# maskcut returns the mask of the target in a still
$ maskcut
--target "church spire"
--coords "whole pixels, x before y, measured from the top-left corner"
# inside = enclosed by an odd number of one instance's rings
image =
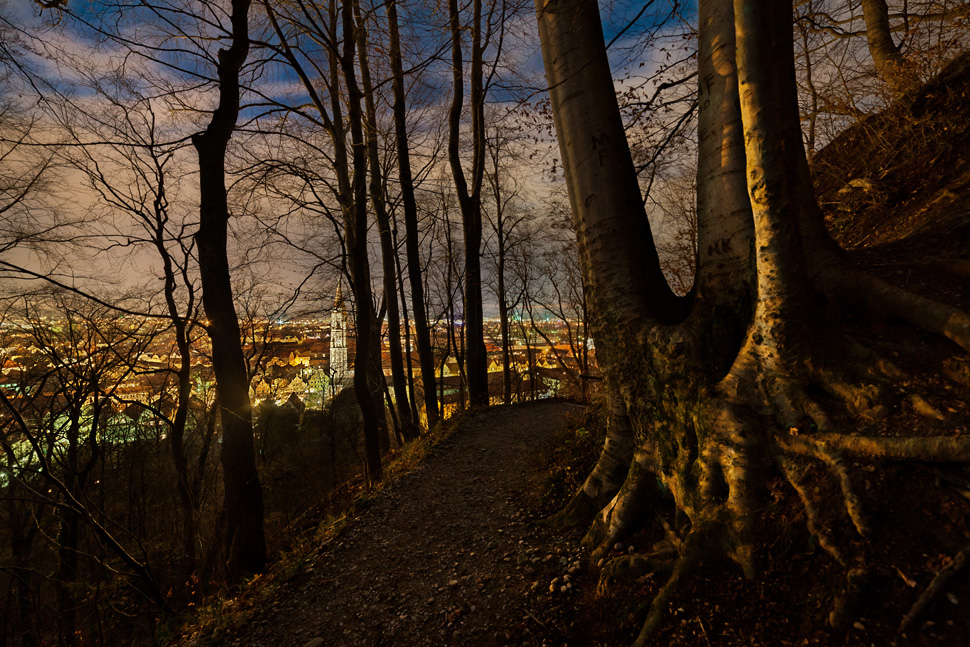
[[[338,283],[335,296],[334,303],[334,310],[344,309],[344,299],[342,294],[341,285],[341,281],[338,280]]]
[[[339,280],[331,316],[330,357],[329,361],[332,383],[341,388],[347,384],[352,375],[350,367],[348,352],[348,340],[349,326],[348,315]]]

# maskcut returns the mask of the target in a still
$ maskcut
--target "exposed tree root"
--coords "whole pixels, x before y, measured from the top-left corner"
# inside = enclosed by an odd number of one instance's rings
[[[783,373],[773,357],[762,357],[763,346],[751,344],[717,389],[700,414],[708,428],[696,437],[697,447],[692,453],[677,445],[678,456],[665,460],[663,475],[680,510],[687,512],[695,528],[687,537],[671,575],[652,603],[636,644],[641,646],[653,639],[664,621],[667,609],[681,582],[705,559],[717,552],[738,562],[747,578],[756,577],[760,511],[766,491],[766,476],[772,462],[777,465],[796,491],[805,510],[809,532],[817,538],[821,548],[845,570],[845,585],[832,603],[826,620],[835,630],[843,630],[856,618],[870,579],[861,542],[870,532],[870,521],[854,481],[849,459],[960,462],[970,462],[970,438],[936,436],[900,438],[849,435],[828,431],[833,425],[820,403],[810,394],[812,386],[835,397],[837,404],[860,416],[882,406],[882,391],[875,387],[857,386],[835,373],[813,367],[810,361],[802,361],[798,380],[790,367]],[[813,461],[836,486],[841,506],[856,538],[837,536],[828,508],[823,514],[814,482],[818,477],[807,470]],[[594,563],[627,531],[633,518],[628,508],[619,513],[620,497],[601,516]],[[764,433],[765,417],[773,421],[774,432]],[[641,479],[652,474],[643,463],[638,470]],[[640,496],[636,500],[642,507],[647,500]],[[686,470],[682,461],[690,462],[694,467]],[[715,538],[712,527],[722,529]],[[636,481],[629,478],[624,490]]]
[[[884,403],[886,399],[885,390],[877,385],[860,385],[852,384],[842,380],[827,380],[820,385],[827,393],[841,402],[845,409],[867,422],[872,422],[885,418],[889,412],[888,408]]]
[[[594,565],[607,556],[613,546],[627,537],[635,530],[639,528],[644,514],[659,504],[661,497],[655,474],[644,466],[642,456],[640,460],[635,460],[631,463],[629,472],[623,486],[614,498],[597,516],[583,540],[582,545],[591,551],[590,560]]]
[[[750,579],[756,576],[757,570],[754,547],[757,530],[755,522],[755,511],[761,508],[761,501],[766,491],[764,487],[764,466],[757,457],[763,452],[757,435],[749,433],[744,422],[737,417],[732,408],[725,407],[725,414],[719,420],[722,426],[720,432],[729,436],[720,448],[719,462],[728,493],[724,511],[714,516],[726,516],[730,523],[732,540],[729,555],[741,568],[746,578]]]
[[[646,555],[633,554],[620,556],[607,562],[601,570],[597,587],[597,594],[602,596],[606,594],[617,582],[635,580],[652,574],[667,575],[671,573],[676,561],[676,553],[669,552]]]
[[[828,270],[819,276],[823,287],[845,304],[851,307],[859,303],[867,304],[870,308],[913,324],[929,332],[947,337],[965,350],[970,351],[970,315],[954,307],[923,297],[851,268],[846,261],[829,264]]]
[[[860,536],[865,537],[869,532],[869,525],[868,516],[863,509],[861,502],[856,493],[847,468],[840,453],[834,450],[820,452],[820,458],[834,475],[838,481],[840,488],[845,509],[856,530]]]
[[[903,619],[897,632],[900,637],[908,630],[941,592],[948,583],[965,568],[970,560],[970,546],[967,546],[957,554],[947,566],[940,570]]]
[[[834,451],[872,460],[890,460],[905,461],[910,460],[930,462],[970,462],[970,437],[962,436],[894,437],[878,437],[823,433],[807,436],[800,436],[792,438],[779,437],[778,443],[786,452],[822,459]]]
[[[835,538],[830,526],[820,519],[820,513],[815,503],[817,497],[810,492],[805,470],[797,465],[793,459],[782,455],[778,457],[778,462],[789,483],[794,487],[805,510],[809,532],[818,539],[820,547],[846,570],[846,586],[834,600],[828,616],[828,624],[836,630],[845,629],[856,613],[864,594],[869,575],[861,553],[848,554]],[[841,487],[843,500],[847,513],[860,535],[865,535],[868,529],[860,503],[848,482],[848,472],[838,457],[832,454],[818,457],[835,475]]]
[[[615,397],[610,397],[606,439],[596,465],[580,488],[563,508],[544,522],[550,526],[559,529],[589,525],[600,511],[615,497],[623,484],[634,454],[635,442],[634,433],[622,401]]]
[[[815,505],[815,498],[810,491],[804,468],[798,466],[792,459],[781,456],[778,461],[788,481],[794,488],[806,512],[808,531],[818,539],[821,548],[843,567],[848,567],[848,559],[834,537],[828,525],[819,522],[819,514]]]

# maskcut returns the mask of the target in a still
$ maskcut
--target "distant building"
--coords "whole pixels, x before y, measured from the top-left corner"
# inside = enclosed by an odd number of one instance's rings
[[[349,354],[349,344],[350,324],[348,314],[341,290],[341,285],[338,283],[334,304],[331,314],[330,359],[329,365],[331,376],[331,388],[334,394],[353,384],[353,370],[350,363]]]

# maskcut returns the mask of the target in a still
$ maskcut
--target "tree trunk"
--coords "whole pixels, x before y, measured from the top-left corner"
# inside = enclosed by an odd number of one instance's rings
[[[693,331],[701,336],[703,346],[712,353],[704,363],[709,373],[707,383],[713,383],[725,374],[736,356],[753,313],[755,294],[755,261],[753,246],[754,227],[745,178],[746,161],[737,75],[734,12],[731,2],[705,0],[699,3],[697,220],[698,238],[698,258],[694,290]]]
[[[511,405],[512,397],[511,352],[509,309],[505,294],[505,284],[504,267],[505,263],[504,250],[500,248],[500,252],[498,264],[498,292],[502,350],[503,392],[503,402]]]
[[[449,114],[449,129],[448,152],[462,216],[465,252],[465,283],[463,317],[465,333],[469,401],[471,406],[488,405],[487,353],[484,340],[481,267],[482,220],[481,205],[481,189],[484,171],[485,140],[484,123],[484,101],[482,29],[482,0],[472,0],[472,51],[470,75],[470,99],[472,118],[473,148],[472,182],[469,187],[462,166],[460,148],[460,127],[464,93],[463,61],[460,19],[457,0],[448,0],[452,44],[452,71],[454,95]]]
[[[418,433],[420,429],[420,413],[416,395],[414,371],[412,353],[412,329],[407,304],[404,275],[400,254],[395,254],[394,258],[397,270],[398,284],[397,288],[400,300],[402,319],[404,330],[404,347],[407,351],[404,355],[410,406],[411,406],[411,419],[414,424],[415,432]],[[395,249],[400,249],[398,241],[398,234],[395,220],[392,216],[392,232]]]
[[[384,299],[387,306],[388,328],[388,340],[396,413],[404,437],[409,440],[418,436],[412,419],[402,355],[400,314],[396,288],[397,284],[395,261],[396,252],[392,236],[389,216],[386,209],[378,149],[376,115],[376,110],[368,62],[366,29],[357,9],[357,13],[360,69],[365,101],[366,119],[367,151],[370,170],[370,188],[371,200],[379,230],[381,247],[384,291]],[[383,372],[379,375],[383,383]]]
[[[245,574],[262,572],[266,564],[262,491],[256,468],[253,430],[246,367],[241,345],[241,335],[233,298],[227,253],[227,235],[229,215],[225,175],[226,150],[238,116],[240,100],[240,71],[248,55],[249,46],[248,23],[249,0],[232,0],[232,45],[218,52],[219,103],[206,130],[193,136],[192,141],[199,155],[200,171],[200,225],[196,238],[202,286],[202,300],[208,322],[207,331],[212,345],[212,363],[217,387],[222,426],[222,459],[225,496],[227,563],[230,580],[236,582]]]
[[[889,12],[886,0],[861,0],[866,29],[866,33],[869,52],[880,78],[898,95],[906,94],[918,86],[917,79],[913,79],[913,71],[893,40],[889,18]]]
[[[415,338],[419,359],[428,428],[434,427],[439,420],[438,401],[435,385],[433,353],[425,303],[417,221],[417,211],[410,160],[408,133],[407,133],[404,77],[399,37],[397,6],[396,0],[386,0],[391,65],[393,77],[392,82],[394,105],[395,138],[404,212],[406,240],[405,239]]]
[[[54,576],[57,601],[57,621],[59,636],[59,644],[65,647],[72,647],[78,643],[77,608],[79,603],[73,590],[77,587],[78,571],[79,526],[80,521],[79,514],[71,508],[66,507],[59,510],[59,525],[57,537],[58,568]]]
[[[13,633],[19,637],[21,647],[33,647],[40,643],[35,620],[34,600],[36,595],[32,589],[33,569],[31,551],[35,529],[30,527],[34,521],[14,514],[14,502],[10,501],[11,520],[20,522],[17,526],[11,527],[11,548],[16,580],[16,612],[12,608],[10,615],[15,628]]]
[[[382,337],[381,333],[385,308],[382,307],[379,311],[374,312],[370,336],[370,355],[368,371],[368,378],[377,424],[379,453],[383,457],[390,449],[391,434],[399,430],[393,410],[391,414],[391,421],[388,420],[387,409],[384,404],[387,385],[383,371],[382,354]],[[392,404],[388,402],[388,408]]]
[[[344,2],[341,7],[342,25],[344,37],[340,63],[348,94],[347,106],[352,146],[352,204],[344,208],[345,227],[354,295],[357,307],[357,343],[355,359],[354,388],[363,419],[366,467],[369,482],[376,483],[382,479],[379,422],[369,374],[372,360],[371,354],[380,352],[379,348],[374,348],[372,333],[375,317],[371,291],[367,239],[367,206],[366,147],[363,136],[362,95],[356,80],[354,2]]]
[[[153,241],[162,261],[164,284],[163,292],[169,317],[173,325],[176,344],[181,358],[176,374],[177,386],[176,412],[171,422],[169,435],[171,452],[176,475],[176,491],[182,526],[182,566],[179,571],[179,581],[185,583],[198,569],[198,558],[196,545],[198,505],[192,491],[184,440],[192,392],[191,369],[192,351],[190,345],[187,319],[181,316],[175,296],[176,288],[176,275],[171,256],[165,244],[164,229],[160,226]],[[188,313],[194,312],[195,302],[191,284],[187,279],[186,284],[189,288],[188,302],[185,306]],[[160,217],[158,222],[165,222]]]
[[[497,286],[496,293],[499,311],[503,380],[503,403],[511,404],[511,359],[509,319],[509,301],[507,293],[506,272],[508,252],[508,239],[514,224],[509,228],[503,198],[500,160],[500,156],[503,150],[501,136],[497,134],[495,142],[488,147],[489,159],[492,169],[489,179],[495,209],[494,218],[491,222],[495,235],[496,255],[496,275]]]

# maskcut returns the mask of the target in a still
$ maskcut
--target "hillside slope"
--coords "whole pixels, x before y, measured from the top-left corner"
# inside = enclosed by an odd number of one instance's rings
[[[847,250],[875,249],[880,253],[892,251],[915,261],[922,255],[949,258],[965,255],[970,236],[970,62],[968,53],[956,59],[936,78],[911,99],[868,118],[844,132],[816,155],[813,164],[818,197],[831,232]]]

